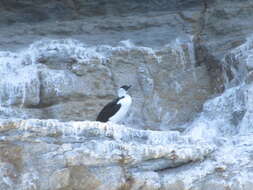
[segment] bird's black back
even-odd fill
[[[117,104],[119,100],[123,98],[124,97],[120,97],[118,98],[117,98],[110,102],[102,109],[97,117],[96,121],[105,122],[107,122],[111,116],[112,117],[120,108],[121,106],[121,104]]]

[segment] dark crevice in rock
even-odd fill
[[[127,168],[124,164],[124,160],[122,160],[119,163],[119,165],[121,168],[123,172],[125,182],[124,183],[118,190],[128,190],[132,189],[132,187],[134,183],[134,181],[129,172]],[[123,155],[122,158],[123,159]]]
[[[207,48],[201,42],[197,41],[193,44],[195,45],[195,49],[196,65],[197,66],[205,65],[206,68],[209,75],[211,85],[212,85],[213,92],[214,94],[221,93],[223,92],[225,87],[224,84],[225,82],[223,76],[223,66],[220,60],[219,60],[209,53]]]
[[[186,163],[178,163],[173,166],[174,167],[170,166],[159,169],[153,171],[159,173],[164,172],[169,170],[178,168],[183,167],[186,165],[194,163],[192,162],[194,161],[190,161]]]
[[[42,100],[43,92],[42,91],[43,87],[42,80],[41,72],[38,72],[38,76],[40,84],[39,89],[39,104],[37,105],[32,106],[31,108],[40,108],[47,107],[50,105],[46,105],[42,106],[43,104],[42,105]]]
[[[126,178],[125,179],[124,185],[123,183],[117,190],[131,190],[134,183],[134,181],[131,177],[128,177]]]
[[[244,116],[246,112],[246,110],[239,110],[241,111],[236,111],[232,113],[232,116],[231,121],[233,125],[238,126],[239,122],[240,123]]]

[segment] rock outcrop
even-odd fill
[[[88,47],[81,43],[71,40],[48,40],[38,42],[32,45],[27,49],[17,54],[5,52],[1,53],[1,58],[2,62],[1,67],[2,78],[1,83],[2,88],[0,97],[2,105],[2,118],[14,117],[21,118],[58,119],[63,121],[76,120],[95,120],[96,116],[101,108],[115,96],[117,88],[121,85],[126,84],[132,84],[133,106],[129,117],[127,123],[140,128],[153,128],[159,130],[167,127],[174,128],[187,122],[192,120],[201,109],[203,102],[216,92],[212,87],[213,86],[205,65],[197,66],[195,64],[193,41],[179,41],[178,41],[159,50],[155,50],[151,48],[135,46],[128,41],[121,42],[122,44],[116,47],[108,46],[100,46]],[[11,79],[15,76],[15,80]]]
[[[104,124],[97,122],[59,122],[55,120],[2,120],[0,127],[0,144],[1,148],[0,159],[0,188],[6,190],[12,190],[16,189],[25,190],[37,189],[44,190],[69,190],[106,189],[110,190],[125,189],[149,189],[176,190],[191,189],[195,190],[218,189],[240,189],[249,190],[252,184],[251,177],[253,175],[251,170],[252,164],[251,160],[252,148],[252,135],[246,135],[237,136],[229,141],[216,135],[216,143],[198,138],[189,132],[183,135],[178,132],[168,132],[132,129],[127,127],[110,123]]]
[[[185,164],[194,164],[203,161],[207,156],[215,150],[215,147],[205,142],[192,140],[191,137],[181,135],[177,132],[169,132],[147,131],[137,130],[118,125],[110,124],[102,124],[98,122],[67,122],[63,123],[55,120],[3,120],[1,123],[1,134],[0,138],[1,150],[0,158],[1,162],[0,172],[2,176],[0,183],[1,189],[39,189],[43,190],[50,189],[54,190],[59,189],[126,189],[137,189],[142,188],[157,189],[178,184],[170,179],[170,170],[177,170]],[[209,161],[204,161],[196,170],[207,168],[202,174],[204,178],[208,173],[213,172],[214,168],[207,165]],[[182,177],[186,172],[182,170],[178,180],[182,183],[186,183]],[[197,176],[189,176],[188,179],[193,181]]]

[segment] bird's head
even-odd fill
[[[122,97],[126,95],[127,93],[127,92],[131,86],[132,85],[124,85],[120,87],[118,91],[118,97]]]

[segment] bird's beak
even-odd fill
[[[127,91],[130,87],[131,89],[131,85],[129,85],[127,89]]]

